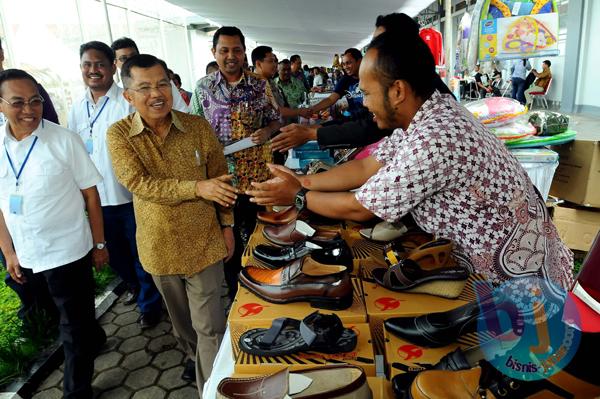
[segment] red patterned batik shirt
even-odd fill
[[[356,193],[357,200],[366,208],[386,221],[394,222],[410,212],[420,227],[438,237],[451,239],[456,243],[454,255],[460,263],[474,272],[482,273],[496,283],[523,276],[536,276],[548,279],[565,289],[569,289],[572,282],[573,254],[561,241],[548,213],[544,202],[525,171],[500,141],[449,95],[443,95],[436,91],[422,106],[413,119],[407,131],[397,130],[380,144],[373,156],[383,165]]]

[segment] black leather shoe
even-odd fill
[[[415,344],[425,347],[441,347],[456,341],[460,336],[477,331],[478,319],[486,314],[496,317],[493,313],[500,310],[506,312],[517,326],[524,323],[515,305],[506,301],[501,302],[492,298],[488,298],[480,304],[477,300],[452,310],[445,312],[434,313],[413,317],[403,317],[391,318],[385,321],[385,326],[388,331]],[[482,308],[486,309],[484,313],[480,312]]]
[[[289,247],[278,247],[261,244],[252,249],[254,257],[272,268],[278,268],[286,265],[309,254],[312,258],[320,263],[327,264],[342,265],[347,267],[349,271],[352,271],[353,265],[353,260],[351,251],[343,238],[338,238],[327,243],[306,241]]]
[[[161,318],[160,312],[149,312],[147,313],[142,313],[139,318],[138,322],[142,330],[151,328],[155,326],[160,322],[160,318]]]
[[[185,362],[184,369],[184,370],[181,376],[181,379],[185,381],[192,382],[196,381],[195,367],[195,363],[193,360],[189,359]]]
[[[123,304],[128,305],[136,304],[139,293],[139,289],[135,288],[133,289],[128,289],[125,294]]]

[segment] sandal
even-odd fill
[[[338,316],[334,314],[329,315],[321,314],[317,311],[305,317],[302,321],[290,318],[276,318],[269,329],[259,328],[247,331],[241,335],[239,342],[241,350],[252,355],[265,356],[282,356],[302,352],[313,351],[331,354],[349,352],[355,349],[357,342],[357,335],[355,331],[344,327]]]
[[[376,283],[390,290],[400,292],[421,293],[450,298],[455,298],[460,295],[464,287],[469,276],[469,272],[465,269],[460,267],[444,267],[431,270],[422,269],[419,264],[410,259],[406,259],[388,268],[377,268],[371,271],[372,276]]]
[[[401,240],[397,240],[384,246],[384,256],[387,263],[391,266],[398,264],[403,259],[411,260],[417,263],[421,269],[428,270],[434,270],[446,266],[451,257],[451,253],[453,248],[453,241],[446,239],[439,239],[427,242],[411,250],[405,246],[406,243]]]

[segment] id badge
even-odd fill
[[[93,140],[92,138],[88,138],[85,142],[85,146],[88,153],[88,154],[92,154],[93,152]]]
[[[14,215],[21,215],[22,213],[23,201],[23,196],[21,195],[15,194],[11,194],[9,198],[9,212]]]

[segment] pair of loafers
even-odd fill
[[[263,235],[267,240],[276,245],[283,246],[292,246],[296,244],[310,239],[316,243],[322,242],[324,245],[335,239],[340,237],[339,232],[335,230],[324,229],[318,228],[314,228],[304,221],[297,219],[287,224],[279,225],[271,225],[263,227]]]
[[[353,365],[334,365],[290,372],[287,368],[278,372],[264,376],[249,378],[227,378],[221,381],[217,389],[217,399],[282,399],[286,398],[295,399],[310,398],[333,399],[372,399],[372,393],[368,385],[366,375],[362,369]]]
[[[247,265],[239,274],[239,280],[241,284],[256,295],[269,302],[280,304],[295,302],[309,302],[311,306],[323,309],[340,310],[350,307],[353,301],[353,287],[347,267],[340,265],[323,264],[316,261],[309,256],[307,256],[278,269],[271,270]]]
[[[287,246],[281,247],[262,244],[257,245],[253,250],[253,256],[270,268],[278,268],[310,254],[313,260],[323,264],[342,265],[347,267],[351,272],[353,268],[353,259],[351,251],[346,242],[341,237],[337,237],[329,241],[322,241],[308,240],[297,243],[292,246]]]

